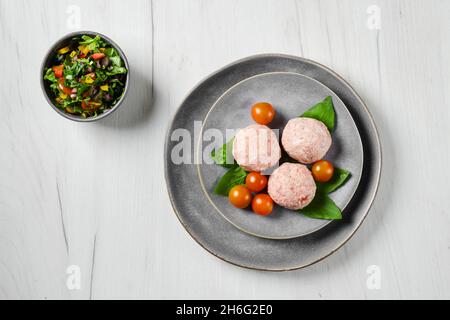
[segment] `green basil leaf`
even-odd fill
[[[322,122],[326,125],[330,132],[333,131],[335,124],[335,113],[332,98],[333,97],[329,96],[328,97],[303,113],[301,117],[312,118],[318,120]]]
[[[222,177],[217,184],[214,190],[215,194],[224,196],[228,196],[229,192],[234,186],[244,184],[246,179],[247,173],[244,169],[237,165],[232,166]]]
[[[50,90],[51,88],[54,93],[56,97],[57,96],[59,95],[59,90],[58,85],[57,83],[54,83],[50,84]]]
[[[332,220],[342,220],[342,215],[341,211],[329,196],[320,192],[317,192],[312,202],[308,206],[298,211],[308,217],[317,219]]]
[[[56,79],[55,75],[52,69],[50,68],[48,68],[45,75],[44,74],[44,79],[49,81],[53,83],[57,83],[58,81],[58,79]]]
[[[223,145],[223,146],[216,150],[216,149],[211,152],[211,157],[214,162],[218,165],[228,168],[234,167],[235,163],[234,159],[232,155],[232,150],[234,138],[228,142]]]
[[[112,56],[111,55],[110,60],[113,66],[118,67],[122,67],[122,61],[120,57],[121,56]]]
[[[118,54],[114,48],[107,48],[104,53],[109,57],[111,58],[112,57],[118,56]]]
[[[107,77],[108,76],[111,76],[119,74],[123,74],[127,73],[127,69],[123,67],[121,67],[113,66],[111,69],[106,72]]]
[[[84,110],[80,107],[78,106],[74,106],[74,112],[79,114],[83,113]]]
[[[91,38],[90,36],[84,35],[81,37],[83,41],[79,41],[79,45],[80,44],[84,45],[89,44],[95,41],[95,38]]]
[[[318,192],[324,193],[327,194],[333,192],[345,184],[350,177],[352,175],[346,170],[338,168],[334,168],[334,172],[333,176],[329,182],[323,183],[318,182],[316,183]]]
[[[94,51],[100,47],[103,43],[100,37],[101,36],[95,36],[95,38],[92,38],[88,36],[85,35],[81,37],[83,41],[80,41],[79,44],[82,45],[86,45],[87,49],[89,49],[89,51]]]
[[[103,70],[97,70],[95,71],[96,75],[96,83],[101,84],[107,80],[108,76]]]

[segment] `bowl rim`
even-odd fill
[[[39,75],[40,77],[40,86],[46,100],[57,113],[67,119],[78,122],[92,122],[97,121],[106,117],[115,111],[123,102],[127,94],[129,86],[130,76],[130,69],[128,61],[125,54],[118,44],[108,37],[98,32],[84,30],[82,31],[75,31],[67,34],[61,37],[50,46],[42,61]],[[56,49],[64,42],[73,37],[81,35],[99,36],[111,45],[115,49],[117,50],[125,65],[127,72],[124,90],[122,96],[112,108],[96,117],[83,118],[79,116],[70,115],[70,114],[60,109],[53,103],[46,90],[46,83],[43,77],[46,66],[50,58],[55,52]]]

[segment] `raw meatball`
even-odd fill
[[[301,117],[290,120],[284,129],[282,136],[282,145],[290,157],[302,163],[309,164],[322,159],[329,149],[332,143],[331,134],[325,125],[320,121],[314,119]]]
[[[285,163],[278,168],[277,168],[269,178],[268,187],[268,193],[275,203],[283,207],[293,210],[298,210],[303,208],[310,204],[314,197],[316,192],[316,185],[311,173],[305,165],[292,163]]]
[[[233,155],[237,163],[247,171],[263,171],[278,164],[278,162],[281,157],[281,151],[278,140],[274,132],[266,126],[255,124],[238,131],[235,137],[233,145]]]

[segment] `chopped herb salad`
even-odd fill
[[[50,97],[56,106],[67,113],[85,118],[97,116],[112,108],[120,99],[124,93],[125,89],[126,75],[128,71],[125,67],[119,52],[106,41],[99,36],[92,37],[87,35],[73,37],[71,42],[66,46],[58,49],[52,61],[51,67],[45,69],[44,80],[48,81],[53,96]]]

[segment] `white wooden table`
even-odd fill
[[[170,0],[34,1],[0,0],[0,298],[66,299],[139,298],[287,298],[339,299],[344,298],[450,298],[450,194],[449,190],[450,82],[450,1],[444,0]],[[329,66],[347,79],[367,102],[379,128],[384,155],[382,182],[375,204],[363,226],[346,246],[328,259],[306,269],[287,273],[268,273],[246,270],[228,264],[210,255],[191,239],[172,212],[163,177],[163,147],[166,127],[185,94],[203,77],[227,63],[252,54],[268,52],[285,53],[307,57]],[[49,46],[66,33],[80,29],[99,31],[113,38],[126,53],[133,72],[129,94],[123,106],[114,115],[98,123],[80,124],[63,119],[47,105],[39,85],[40,62]],[[79,270],[81,288],[69,281]]]

